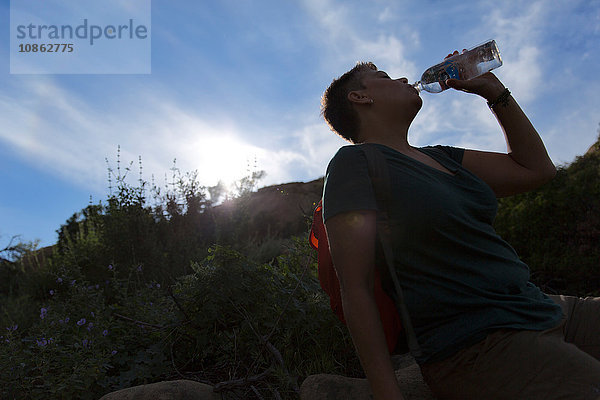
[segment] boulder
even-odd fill
[[[106,394],[99,400],[221,400],[222,398],[220,394],[213,392],[213,387],[209,385],[189,380],[177,380],[175,381],[165,381],[156,383],[137,386]]]
[[[300,390],[300,396],[301,400],[365,400],[372,399],[370,388],[366,379],[350,378],[337,375],[323,374],[308,376],[302,384]],[[405,399],[410,400],[435,400],[434,396],[424,381],[419,368],[412,358],[405,357],[393,360],[395,365],[400,368],[396,370],[396,375]]]

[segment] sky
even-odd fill
[[[329,160],[345,142],[333,134],[320,117],[320,97],[330,82],[360,61],[371,61],[394,78],[405,77],[415,83],[426,68],[441,61],[448,53],[496,39],[504,64],[494,72],[513,94],[539,132],[555,165],[565,165],[584,153],[597,139],[600,120],[600,0],[462,1],[430,0],[263,0],[151,0],[151,64],[146,73],[103,73],[10,74],[10,1],[0,0],[0,180],[0,250],[17,234],[23,242],[38,242],[39,247],[56,243],[56,230],[74,213],[92,203],[106,200],[109,191],[107,162],[115,170],[119,147],[122,168],[133,161],[132,178],[138,179],[138,161],[141,156],[143,179],[162,185],[176,158],[176,166],[183,172],[197,170],[200,183],[209,187],[221,180],[228,184],[245,175],[250,167],[267,172],[259,186],[312,180],[323,176]],[[507,151],[502,131],[482,98],[450,90],[437,94],[422,93],[423,105],[409,132],[409,142],[416,146],[441,144],[493,151]]]

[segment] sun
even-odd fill
[[[228,187],[232,186],[235,182],[248,175],[249,171],[253,171],[255,160],[263,153],[262,149],[248,144],[231,135],[223,134],[225,135],[212,135],[208,137],[202,137],[194,146],[193,163],[197,166],[198,172],[198,176],[202,184],[209,186],[216,185],[220,180]]]

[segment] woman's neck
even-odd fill
[[[361,136],[363,143],[375,143],[382,144],[404,153],[414,151],[414,148],[408,143],[408,127],[402,127],[398,126],[394,128],[388,125],[385,129],[379,129],[376,127],[367,128],[360,132],[365,132],[365,136]]]

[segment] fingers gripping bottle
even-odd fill
[[[449,88],[444,82],[450,78],[462,80],[467,80],[483,74],[502,65],[502,60],[497,46],[495,40],[491,40],[485,43],[459,54],[449,57],[442,62],[427,69],[422,75],[420,80],[413,85],[419,91],[424,90],[431,93],[439,93]]]

